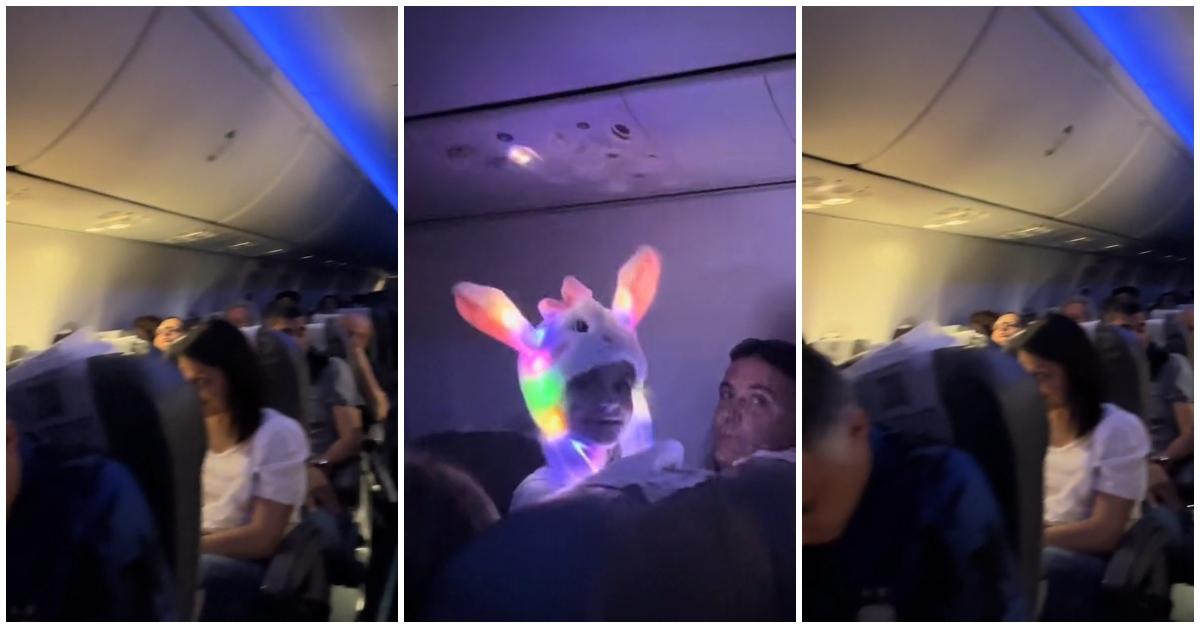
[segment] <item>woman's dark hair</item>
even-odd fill
[[[263,403],[262,376],[258,359],[240,330],[225,320],[215,320],[197,327],[182,343],[186,343],[180,351],[182,356],[221,371],[226,376],[228,396],[227,402],[239,444],[251,437],[260,425]]]
[[[1084,330],[1072,320],[1060,314],[1052,314],[1047,318],[1035,324],[1026,331],[1018,349],[1060,365],[1065,371],[1067,389],[1066,394],[1072,417],[1077,429],[1077,437],[1083,437],[1090,433],[1102,419],[1102,404],[1104,400],[1104,379],[1100,364],[1100,357]]]
[[[148,341],[153,340],[158,327],[164,319],[154,315],[144,315],[137,317],[134,321],[134,331],[138,337]]]

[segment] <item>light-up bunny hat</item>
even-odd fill
[[[660,255],[652,247],[643,246],[621,267],[611,310],[604,307],[594,299],[591,290],[571,275],[565,278],[561,287],[562,301],[546,298],[537,303],[543,321],[536,327],[532,326],[502,290],[465,282],[454,285],[455,308],[473,327],[518,351],[517,371],[522,393],[530,414],[540,431],[548,465],[579,469],[572,476],[595,471],[603,465],[603,460],[588,458],[583,444],[568,437],[565,389],[572,378],[600,366],[625,361],[633,365],[636,373],[632,417],[619,439],[621,455],[627,456],[652,445],[650,416],[643,386],[647,372],[647,363],[636,334],[636,327],[647,312],[655,296],[661,271]],[[572,450],[588,464],[580,468],[573,460],[561,460],[562,456],[574,457]]]

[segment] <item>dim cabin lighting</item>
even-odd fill
[[[267,250],[267,254],[272,254],[284,252],[284,249],[280,248],[281,249],[276,249],[268,251]]]
[[[1081,242],[1085,242],[1090,240],[1090,238],[1081,236],[1067,241],[1067,242],[1072,244]]]
[[[827,206],[837,206],[852,203],[854,199],[842,197],[833,197],[821,201],[821,204]]]
[[[300,258],[302,260],[308,260],[313,258],[313,256],[311,255],[307,255]]]
[[[815,210],[820,209],[824,206],[819,203],[802,203],[802,209],[807,210]]]
[[[956,219],[948,221],[943,223],[943,226],[957,226],[966,224],[970,221],[962,219]]]
[[[515,145],[508,149],[507,154],[508,160],[516,165],[523,167],[527,166],[536,160],[541,160],[540,155],[533,149],[525,146]]]
[[[1117,244],[1113,244],[1105,247],[1103,248],[1108,249],[1115,249],[1120,247],[1122,245]]]
[[[933,224],[929,224],[923,225],[923,228],[934,229],[940,228],[946,225],[944,224],[946,223],[931,223]]]
[[[1144,255],[1152,253],[1152,250],[1144,250],[1137,254],[1140,255]]]

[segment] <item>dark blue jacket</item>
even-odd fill
[[[902,434],[874,429],[870,437],[873,458],[870,478],[858,507],[842,536],[835,543],[803,547],[802,620],[893,619],[903,621],[1025,620],[1029,615],[1017,581],[1015,556],[1006,539],[1002,517],[985,477],[970,456],[956,449],[918,442]]]
[[[108,459],[92,455],[68,460],[45,449],[23,447],[21,488],[7,521],[7,619],[39,621],[138,620],[179,620],[173,579],[159,542],[154,519],[134,478],[125,467]]]

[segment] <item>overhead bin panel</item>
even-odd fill
[[[802,173],[802,209],[807,212],[831,216],[928,230],[950,234],[982,237],[1071,250],[1119,255],[1136,254],[1139,244],[1136,240],[1072,224],[1033,215],[819,160],[804,158]]]
[[[775,181],[795,180],[795,143],[779,103],[768,88],[768,73],[784,86],[787,72],[794,76],[794,63],[789,62],[645,85],[616,92],[600,93],[482,112],[409,122],[405,127],[405,217],[410,221],[450,218],[638,198]]]
[[[6,9],[7,29],[6,47],[7,61],[7,128],[6,165],[19,167],[46,149],[78,118],[114,75],[120,65],[130,53],[154,10],[150,7],[10,7]]]
[[[916,125],[886,153],[861,165],[868,169],[956,193],[1050,216],[1056,215],[1080,203],[1102,185],[1124,161],[1143,132],[1138,112],[1031,8],[1002,7],[959,74]]]
[[[304,143],[305,131],[302,120],[188,8],[166,8],[152,26],[145,41],[94,109],[50,152],[22,167],[28,172],[157,207],[215,221],[245,206],[265,191],[292,161]]]
[[[341,156],[330,149],[322,140],[310,134],[294,161],[263,195],[231,215],[222,217],[221,221],[236,227],[258,232],[271,233],[285,239],[300,243],[309,241],[341,212],[345,211],[363,180],[360,174],[349,166]]]
[[[764,75],[765,71],[790,71],[794,77],[795,63],[789,62],[761,70],[731,72],[715,80],[698,77],[626,90],[623,96],[633,116],[641,123],[649,137],[667,156],[674,171],[663,180],[688,189],[714,188],[783,180],[794,181],[796,168],[795,145],[791,132],[777,111]]]
[[[843,164],[858,164],[878,155],[905,130],[934,99],[978,37],[993,9],[985,7],[806,7],[802,9],[803,152]]]
[[[8,171],[6,175],[7,193],[7,220],[11,222],[58,229],[242,256],[282,255],[290,251],[291,245],[275,239],[219,226],[60,184]]]
[[[797,134],[796,129],[797,114],[796,105],[796,68],[794,63],[768,71],[764,74],[772,98],[784,123],[791,135],[794,143]]]
[[[1095,226],[1099,228],[1139,237],[1154,235],[1164,221],[1170,222],[1170,217],[1193,192],[1193,165],[1188,156],[1182,153],[1154,127],[1147,125],[1143,130],[1142,138],[1136,143],[1128,160],[1094,195],[1058,216],[1074,221]]]

